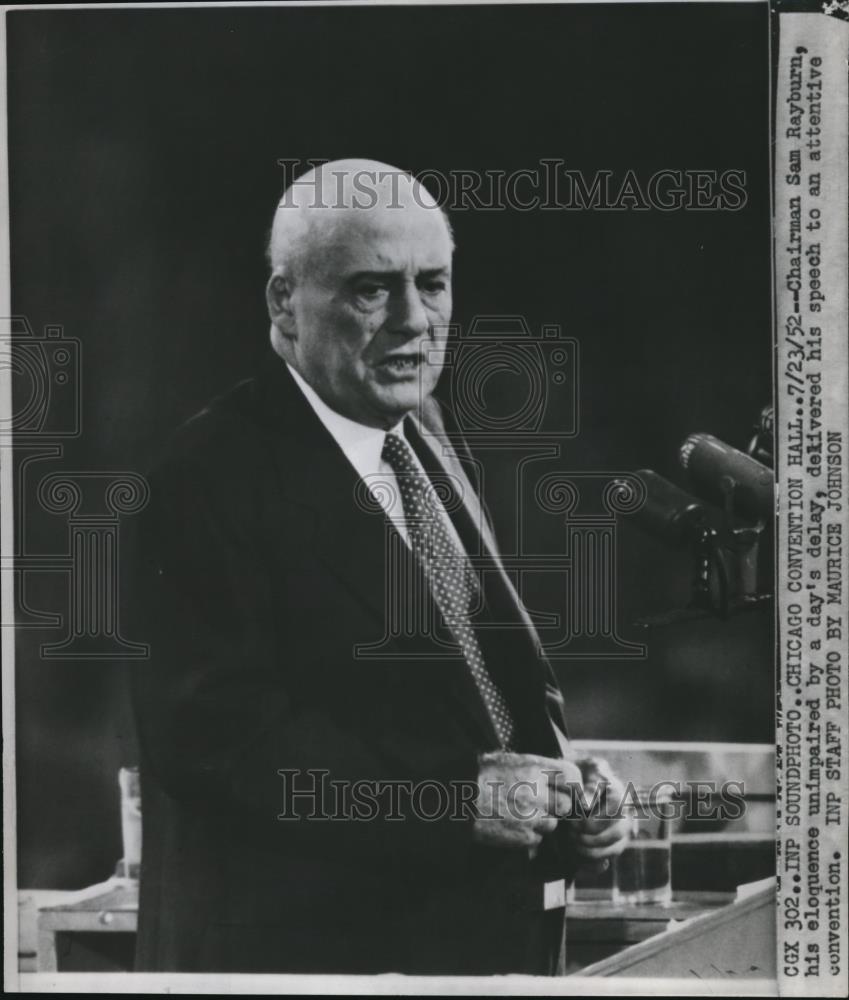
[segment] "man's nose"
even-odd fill
[[[390,325],[392,332],[409,337],[420,336],[428,331],[430,322],[419,291],[415,284],[411,282],[406,284],[398,292],[392,307],[391,321]]]

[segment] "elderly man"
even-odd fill
[[[568,757],[560,694],[535,632],[502,566],[474,481],[474,465],[450,421],[431,396],[441,371],[451,304],[452,235],[444,215],[424,188],[399,170],[369,161],[339,161],[302,177],[285,194],[273,220],[267,293],[272,349],[260,373],[215,401],[180,430],[150,478],[152,498],[141,524],[139,595],[153,652],[136,677],[135,700],[141,750],[144,826],[138,964],[144,970],[459,974],[558,973],[563,963],[563,888],[581,857],[602,858],[622,848],[622,822],[567,818],[582,772]]]

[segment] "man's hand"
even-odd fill
[[[572,807],[573,792],[581,787],[581,771],[574,763],[536,755],[497,752],[482,755],[478,784],[477,815],[474,828],[475,837],[480,843],[494,846],[528,848],[534,852],[545,834],[553,832],[560,816],[569,815]]]
[[[571,763],[579,769],[582,777],[585,803],[594,807],[586,818],[580,817],[572,820],[572,829],[576,853],[584,860],[600,862],[606,866],[608,859],[621,853],[630,839],[633,818],[619,814],[625,789],[606,761],[596,758],[573,758]]]

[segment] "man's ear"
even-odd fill
[[[292,281],[281,273],[276,271],[270,278],[266,287],[266,298],[269,315],[272,323],[284,334],[294,334],[294,317],[291,300],[292,292]]]

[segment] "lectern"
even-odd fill
[[[776,899],[774,880],[767,880],[757,891],[715,911],[688,920],[678,925],[673,921],[665,932],[652,937],[580,970],[580,976],[615,976],[686,979],[747,978],[774,979],[776,975],[776,925],[775,921]]]

